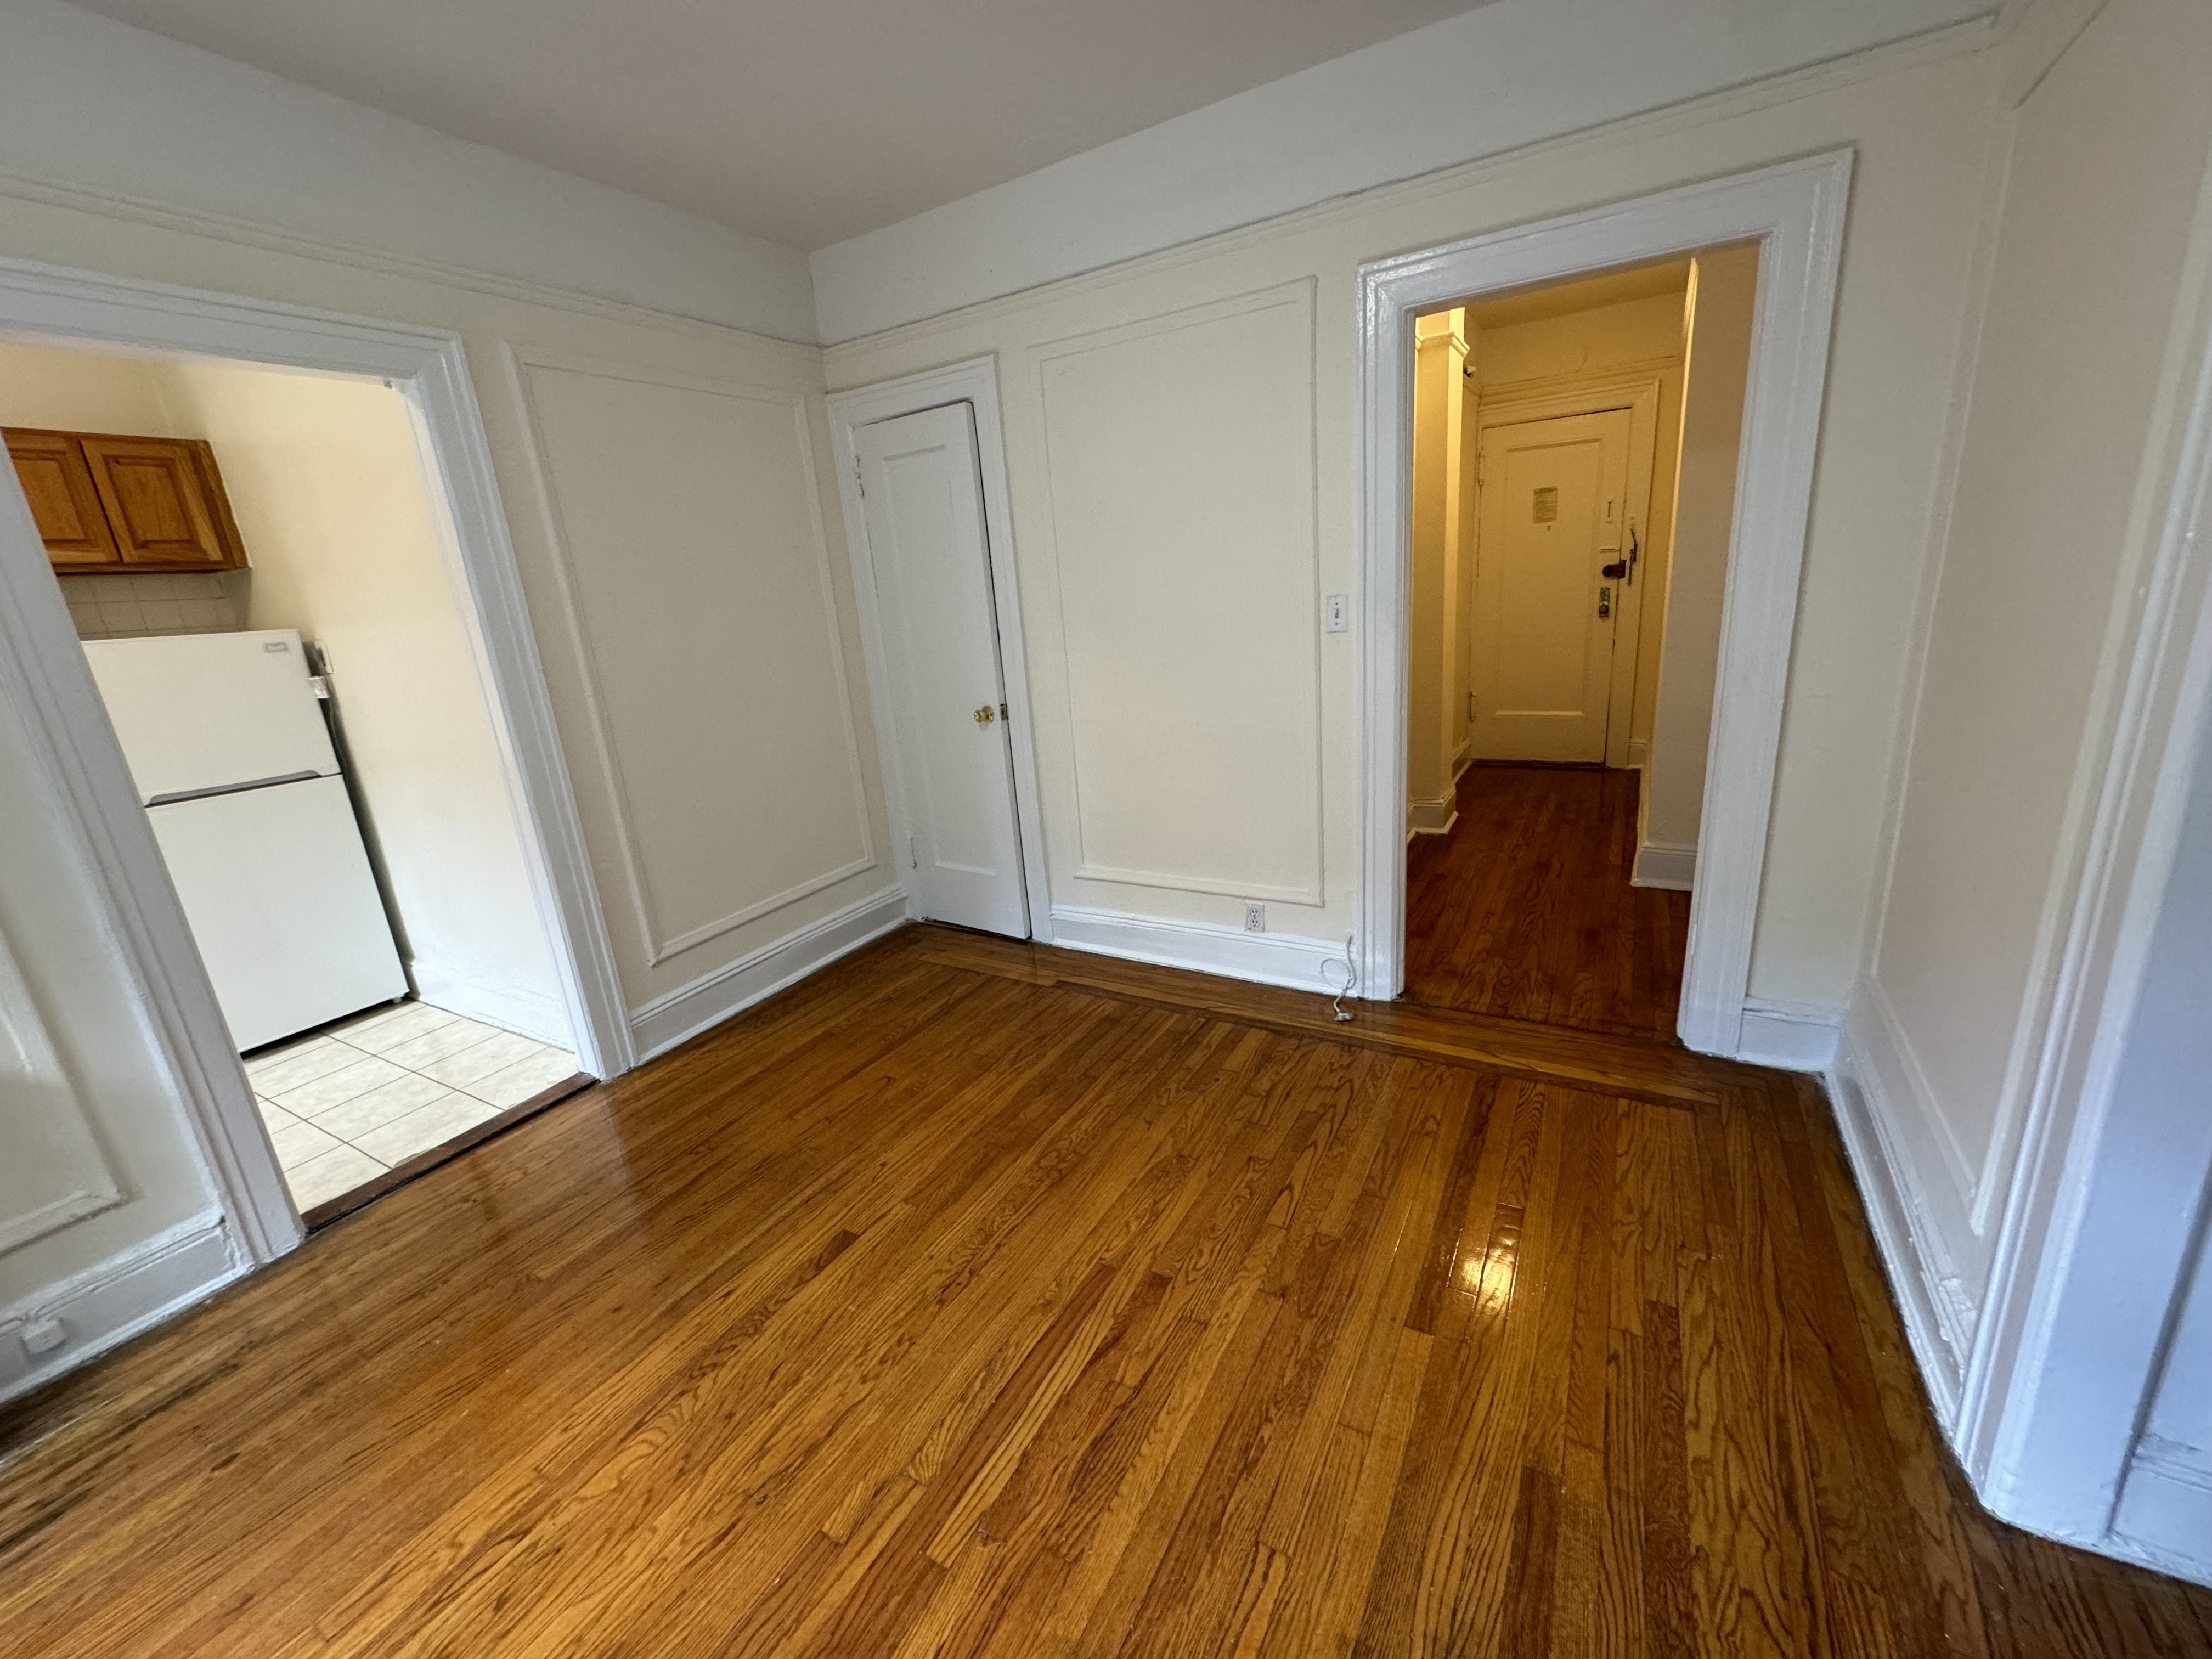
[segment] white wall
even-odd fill
[[[215,1200],[198,1147],[176,1101],[174,1071],[113,943],[115,921],[57,787],[20,721],[16,698],[0,696],[0,1395],[80,1358],[92,1346],[228,1277],[240,1260]],[[63,1345],[35,1357],[18,1340],[27,1323],[60,1319]],[[35,547],[20,498],[0,501],[0,518],[21,514],[21,535]]]
[[[1749,246],[1711,251],[1695,260],[1679,425],[1679,462],[1662,629],[1640,834],[1644,847],[1692,849],[1698,844],[1717,668],[1723,592],[1731,532],[1757,284],[1758,250]]]
[[[0,11],[0,173],[232,222],[245,234],[258,226],[339,240],[395,264],[420,262],[650,307],[787,339],[815,338],[810,274],[799,252],[640,198],[476,145],[52,0],[10,0]]]
[[[1012,504],[1054,907],[1139,916],[1189,930],[1237,930],[1255,888],[1310,893],[1270,907],[1270,930],[1340,945],[1358,922],[1358,633],[1320,635],[1318,597],[1354,591],[1358,495],[1354,275],[1361,261],[1847,143],[1858,151],[1773,824],[1753,979],[1754,996],[1840,1008],[1856,974],[1869,900],[1895,708],[1928,526],[1978,205],[1992,65],[1969,37],[1883,55],[1790,86],[1745,94],[1303,214],[829,351],[831,383],[854,386],[983,353],[995,353],[1004,392]],[[1148,763],[1109,775],[1075,760],[1099,719],[1137,720]],[[1106,826],[1161,846],[1168,880],[1133,880],[1091,853],[1091,837]],[[1091,352],[1116,365],[1112,405],[1059,382],[1059,362]],[[1104,584],[1130,594],[1127,625],[1099,615],[1093,593]],[[1155,535],[1152,501],[1177,504]],[[1202,860],[1182,844],[1218,835]],[[1149,356],[1130,341],[1175,340]]]
[[[339,711],[372,841],[398,912],[411,978],[428,1001],[563,1045],[573,1040],[502,768],[500,750],[405,406],[397,392],[374,382],[195,362],[158,366],[175,432],[211,441],[252,565],[246,626],[294,629],[331,651]]]
[[[817,252],[811,257],[823,339],[840,343],[1121,262],[1388,183],[1515,150],[1810,65],[1995,9],[1992,0],[1766,0],[1754,8],[1723,0],[1492,0],[1492,3],[1251,90],[1002,185]]]
[[[2104,761],[2103,708],[2131,641],[2114,628],[2155,526],[2145,492],[2153,429],[2173,397],[2168,355],[2195,207],[2212,144],[2212,13],[2188,0],[2112,0],[2039,80],[2006,124],[2009,150],[1991,170],[1990,253],[1973,375],[1961,404],[1948,532],[1929,609],[1908,761],[1897,781],[1893,849],[1877,940],[1852,1014],[1860,1089],[1911,1227],[1912,1267],[1942,1337],[1933,1359],[1960,1377],[1978,1328],[2084,849],[2085,816]]]

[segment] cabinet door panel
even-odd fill
[[[191,441],[86,435],[81,442],[125,565],[137,569],[227,569],[237,563],[212,480],[212,464],[204,466],[200,445]]]
[[[63,433],[11,428],[6,434],[7,448],[52,565],[63,568],[116,565],[120,556],[88,463],[76,439]]]

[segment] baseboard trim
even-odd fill
[[[1346,944],[1292,935],[1245,933],[1240,930],[1124,915],[1085,908],[1054,906],[1052,914],[1056,945],[1132,960],[1327,994],[1336,989],[1321,970],[1325,961],[1339,964],[1334,977],[1341,984],[1346,950]]]
[[[2108,1551],[2197,1583],[2212,1586],[2212,1455],[2145,1434],[2134,1454],[2113,1519]]]
[[[640,1062],[654,1058],[897,927],[908,918],[905,892],[895,887],[865,897],[631,1012],[631,1031]]]
[[[436,963],[416,957],[407,966],[419,1000],[439,1008],[572,1051],[576,1042],[564,1007],[559,999],[461,974]]]
[[[1419,800],[1408,802],[1407,823],[1409,835],[1441,835],[1449,833],[1457,820],[1455,793],[1437,800]]]
[[[1697,851],[1695,845],[1645,842],[1639,846],[1632,866],[1632,885],[1680,891],[1692,890]]]
[[[1835,1061],[1826,1078],[1827,1091],[1883,1267],[1899,1305],[1911,1349],[1947,1437],[1955,1431],[1978,1314],[1958,1274],[1942,1228],[1909,1161],[1900,1152],[1897,1105],[1882,1078],[1898,1072],[1894,1056],[1886,1067],[1875,1049],[1887,1042],[1886,1026],[1870,1015],[1864,996],[1856,999],[1843,1024]]]
[[[1840,1042],[1844,1012],[1839,1008],[1788,1003],[1750,1001],[1745,1004],[1737,1060],[1754,1064],[1824,1075],[1833,1067]]]
[[[0,1402],[32,1391],[167,1320],[244,1274],[251,1266],[220,1215],[206,1215],[176,1225],[54,1285],[47,1286],[0,1313]],[[48,1353],[30,1356],[20,1339],[24,1327],[52,1317],[61,1320],[68,1340]]]

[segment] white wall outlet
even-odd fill
[[[22,1346],[27,1354],[34,1357],[50,1352],[64,1345],[68,1340],[67,1328],[59,1317],[49,1316],[28,1322],[21,1328],[20,1334]]]
[[[1339,593],[1326,596],[1324,609],[1324,631],[1330,634],[1340,634],[1348,629],[1349,595]]]
[[[1245,908],[1244,930],[1249,933],[1264,933],[1266,929],[1266,918],[1265,905],[1259,903],[1248,903]]]

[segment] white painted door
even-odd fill
[[[1482,433],[1472,657],[1474,687],[1474,754],[1482,759],[1603,763],[1622,580],[1604,568],[1622,558],[1632,418],[1627,409],[1489,427]]]
[[[869,556],[882,633],[890,709],[893,786],[902,803],[908,845],[900,848],[909,890],[924,916],[1021,938],[1029,933],[995,611],[971,407],[964,402],[860,427],[856,433]]]

